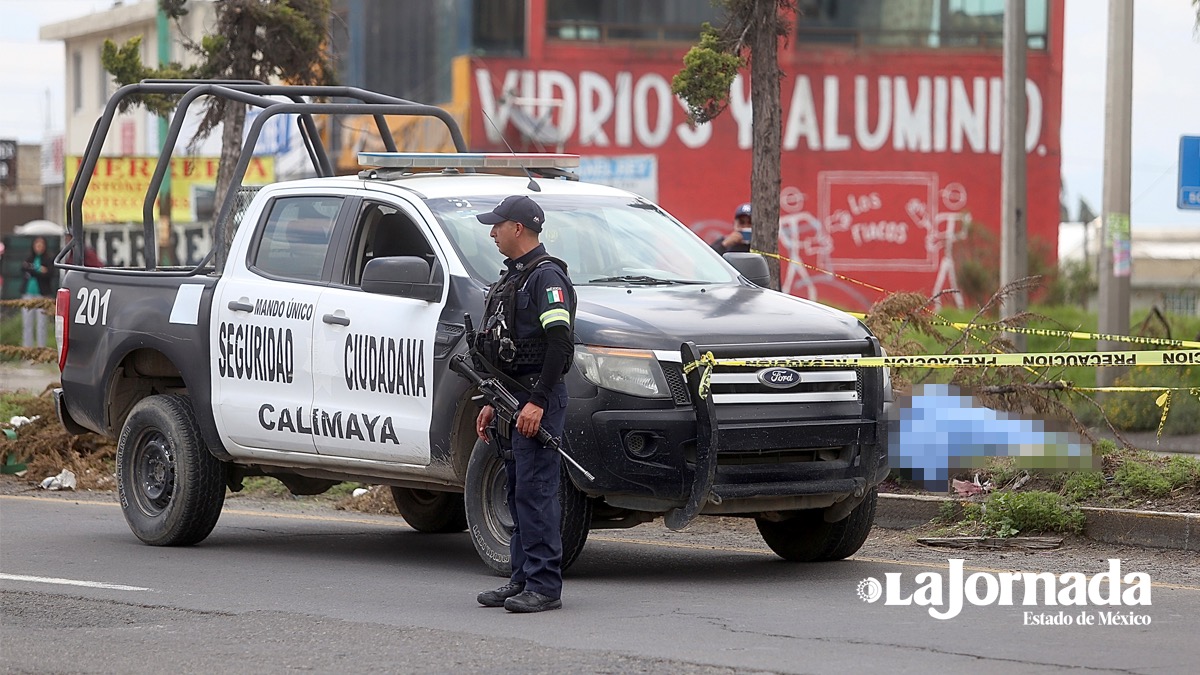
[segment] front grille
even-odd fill
[[[691,399],[687,386],[685,377],[680,364],[671,362],[660,362],[664,375],[672,395],[675,404],[680,405],[690,405]]]
[[[801,462],[812,462],[819,461],[818,451],[814,449],[800,449],[798,450],[785,450],[746,452],[741,452],[721,450],[718,455],[718,465],[752,465],[775,464],[789,464]]]
[[[721,449],[718,453],[717,464],[722,466],[770,465],[779,464],[845,462],[851,457],[851,446],[830,446],[832,447],[803,448],[768,450],[735,450]],[[687,462],[692,463],[696,461],[694,443],[684,447],[684,455]]]
[[[775,370],[755,367],[718,367],[713,372],[711,379],[714,404],[756,404],[834,402],[841,401],[858,402],[862,400],[861,369],[852,367],[806,368],[787,369],[799,374],[799,382],[785,387],[772,387],[762,382],[759,377],[760,372]],[[844,358],[846,354],[808,356],[795,358]]]

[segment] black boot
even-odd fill
[[[562,608],[562,604],[560,598],[552,598],[533,591],[524,591],[505,600],[503,605],[507,611],[518,613],[531,613]]]
[[[505,606],[505,600],[521,593],[524,589],[524,583],[518,583],[510,582],[504,586],[494,590],[481,592],[477,597],[477,601],[482,605],[486,607],[501,607]]]

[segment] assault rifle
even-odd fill
[[[483,378],[468,364],[466,355],[458,354],[451,358],[449,364],[450,369],[466,379],[479,390],[480,394],[493,408],[500,424],[513,425],[519,413],[520,406],[517,400],[495,376]],[[594,481],[595,477],[581,465],[562,448],[559,440],[551,435],[544,426],[540,426],[535,439],[542,444],[557,451],[589,481]]]

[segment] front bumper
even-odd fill
[[[825,506],[861,495],[887,476],[887,403],[873,394],[860,403],[836,402],[798,405],[770,414],[752,406],[724,406],[718,411],[711,405],[678,406],[669,401],[645,401],[595,389],[594,397],[573,397],[569,408],[568,439],[572,454],[596,476],[594,482],[576,481],[584,491],[616,505],[668,513],[668,525],[681,527],[701,512],[742,513]]]

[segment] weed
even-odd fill
[[[936,521],[947,524],[952,524],[958,522],[962,517],[962,509],[960,503],[953,501],[944,501],[939,506]]]
[[[1104,478],[1101,472],[1072,472],[1066,475],[1062,488],[1063,495],[1071,502],[1079,502],[1099,495],[1104,488]]]
[[[968,522],[977,523],[982,521],[983,509],[982,504],[971,502],[963,504],[962,513],[962,520]]]
[[[1084,514],[1076,507],[1065,504],[1062,497],[1058,494],[1040,491],[1017,493],[996,493],[990,496],[982,511],[982,521],[992,534],[999,537],[1010,537],[1023,532],[1057,532],[1080,533],[1084,526]]]
[[[1001,488],[1009,484],[1024,471],[1017,467],[1014,458],[1010,457],[995,457],[989,459],[987,465],[987,471],[993,484],[997,488]]]
[[[27,416],[27,412],[36,401],[38,397],[31,395],[17,392],[19,393],[6,393],[0,394],[0,424],[7,424],[12,417],[20,415]]]
[[[1158,465],[1154,458],[1147,457],[1143,458],[1135,454],[1127,458],[1114,472],[1114,483],[1119,486],[1123,494],[1127,497],[1164,497],[1172,491],[1172,481],[1167,477],[1167,473]]]
[[[288,489],[277,479],[266,476],[252,476],[244,479],[242,483],[243,487],[241,494],[248,496],[268,497],[269,496],[284,496],[290,494]]]
[[[1178,489],[1185,486],[1194,485],[1200,489],[1200,459],[1177,455],[1170,458],[1164,470],[1164,474],[1173,489]]]

